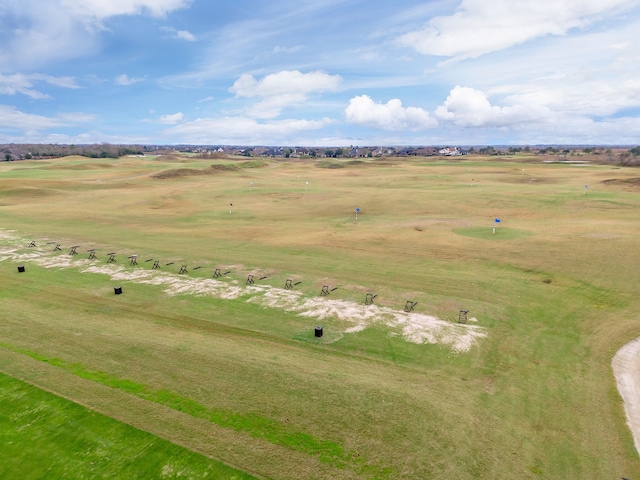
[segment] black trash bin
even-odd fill
[[[114,292],[117,296],[118,295],[122,294],[122,287],[118,286],[119,287],[114,287]]]
[[[21,265],[17,267],[19,273],[21,273],[25,272],[25,267]]]
[[[315,331],[314,333],[315,337],[322,337],[323,335],[323,327],[319,326],[317,326],[315,327]]]

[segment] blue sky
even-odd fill
[[[351,145],[640,144],[640,0],[432,0],[428,1],[314,0],[237,0],[230,2],[195,0],[3,0],[0,10],[0,143],[101,143],[347,146]]]

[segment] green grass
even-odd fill
[[[232,480],[250,479],[254,477],[142,431],[0,373],[0,477],[5,478],[36,479],[41,478],[116,478],[145,479],[149,478],[184,479],[214,478]]]
[[[146,385],[123,378],[116,377],[105,372],[89,370],[79,363],[71,363],[58,358],[48,358],[37,353],[0,343],[0,347],[9,349],[28,356],[38,361],[61,368],[75,375],[165,406],[198,418],[204,418],[211,422],[223,427],[231,428],[238,431],[246,431],[256,438],[264,438],[272,443],[282,445],[311,454],[317,454],[323,461],[334,462],[344,461],[345,455],[342,448],[334,443],[319,440],[307,434],[287,431],[283,426],[258,415],[243,415],[219,409],[210,409],[195,401],[167,390],[156,390]]]
[[[533,235],[534,233],[524,230],[500,227],[496,227],[495,233],[493,231],[493,227],[469,227],[471,228],[453,229],[453,232],[462,235],[470,237],[491,240],[509,240],[525,238]]]
[[[248,302],[249,294],[232,300],[203,295],[168,295],[164,287],[119,280],[124,295],[113,296],[114,282],[106,275],[81,273],[82,267],[48,269],[25,258],[26,272],[18,275],[13,261],[0,261],[0,311],[11,313],[0,320],[1,356],[4,371],[224,461],[271,478],[599,478],[640,476],[640,468],[609,365],[617,348],[638,335],[639,196],[627,186],[603,183],[606,179],[639,177],[637,170],[512,163],[490,159],[373,159],[339,169],[316,168],[317,161],[274,162],[267,168],[242,168],[205,175],[157,179],[152,174],[176,168],[206,169],[211,163],[241,165],[243,161],[183,159],[110,159],[107,169],[82,158],[0,165],[0,227],[17,231],[20,253],[29,254],[28,241],[59,241],[66,249],[46,256],[68,258],[67,245],[81,245],[77,263],[90,247],[98,249],[100,266],[112,250],[127,273],[149,269],[147,258],[161,259],[163,272],[176,272],[180,265],[189,265],[188,279],[208,279],[216,266],[232,271],[220,281],[243,286],[248,273],[268,276],[260,283],[280,288],[293,276],[303,299],[317,299],[323,285],[339,286],[328,298],[362,304],[366,293],[377,293],[376,305],[401,311],[407,300],[419,301],[415,311],[456,323],[460,309],[467,309],[487,335],[467,352],[456,353],[446,345],[406,342],[399,327],[375,324],[355,333],[345,333],[348,324],[331,317],[322,320]],[[324,338],[313,337],[314,325],[324,326]],[[137,253],[139,266],[129,266],[126,256]],[[120,410],[105,404],[104,398],[123,402]],[[0,250],[14,243],[0,238]],[[493,219],[503,219],[492,235]],[[354,208],[362,209],[356,224]]]

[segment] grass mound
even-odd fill
[[[236,171],[240,168],[236,165],[228,164],[213,164],[209,167],[210,171],[206,173],[219,172],[225,172]],[[251,162],[247,162],[245,163],[249,163]]]
[[[631,178],[625,178],[609,179],[602,181],[603,184],[614,185],[620,185],[627,186],[640,187],[640,177],[635,177]]]
[[[182,177],[188,176],[205,175],[209,173],[205,171],[199,169],[183,168],[181,169],[174,169],[168,170],[152,175],[152,178],[159,179],[177,178]]]
[[[259,168],[263,167],[268,166],[268,163],[258,160],[253,160],[251,161],[247,161],[243,162],[239,165],[241,169],[242,168],[250,169],[251,168]]]
[[[213,164],[208,168],[199,169],[193,168],[182,168],[163,171],[153,175],[152,178],[160,179],[175,178],[190,176],[207,175],[224,172],[231,172],[239,170],[241,167],[229,164]],[[246,166],[243,168],[254,168],[254,165]],[[244,162],[247,163],[252,164],[257,162]]]
[[[67,164],[53,165],[42,167],[43,170],[77,170],[81,171],[86,170],[96,170],[112,168],[115,166],[109,163],[103,163],[93,162],[91,163],[71,164]]]
[[[343,163],[334,161],[326,160],[324,160],[319,162],[315,165],[319,168],[328,169],[338,169],[345,168],[345,166]]]

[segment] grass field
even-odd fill
[[[163,478],[169,479],[190,478],[250,479],[254,477],[232,469],[186,449],[89,410],[76,404],[4,375],[0,374],[0,424],[2,428],[2,450],[0,454],[0,477],[21,479],[50,478]]]
[[[225,464],[258,477],[279,479],[534,478],[639,478],[640,466],[609,363],[617,348],[639,335],[640,171],[635,169],[538,163],[537,159],[431,158],[312,161],[201,160],[177,156],[96,160],[77,157],[0,164],[0,372],[56,394],[102,414],[190,450],[203,468],[180,478],[192,478]],[[50,454],[58,464],[90,473],[91,458],[79,463],[73,437]],[[36,401],[37,391],[2,376],[1,399],[12,398],[13,390],[28,388],[30,393],[7,408],[19,410]],[[140,442],[158,442],[148,468],[158,468],[164,456],[188,455],[148,435]],[[42,452],[19,464],[26,477],[37,478],[48,455]],[[115,458],[128,448],[120,433],[107,441]],[[41,434],[53,440],[73,433],[46,427]],[[98,416],[73,420],[89,430]],[[460,310],[468,310],[468,324],[457,324]],[[417,302],[412,313],[403,312],[407,301]],[[323,326],[324,337],[314,338],[314,327]],[[364,305],[366,294],[375,295],[374,305]],[[115,263],[107,263],[109,252],[116,252]],[[78,245],[78,255],[69,255],[69,247]],[[495,217],[502,220],[492,235]],[[289,278],[294,289],[282,289]],[[212,279],[215,268],[225,275]]]

